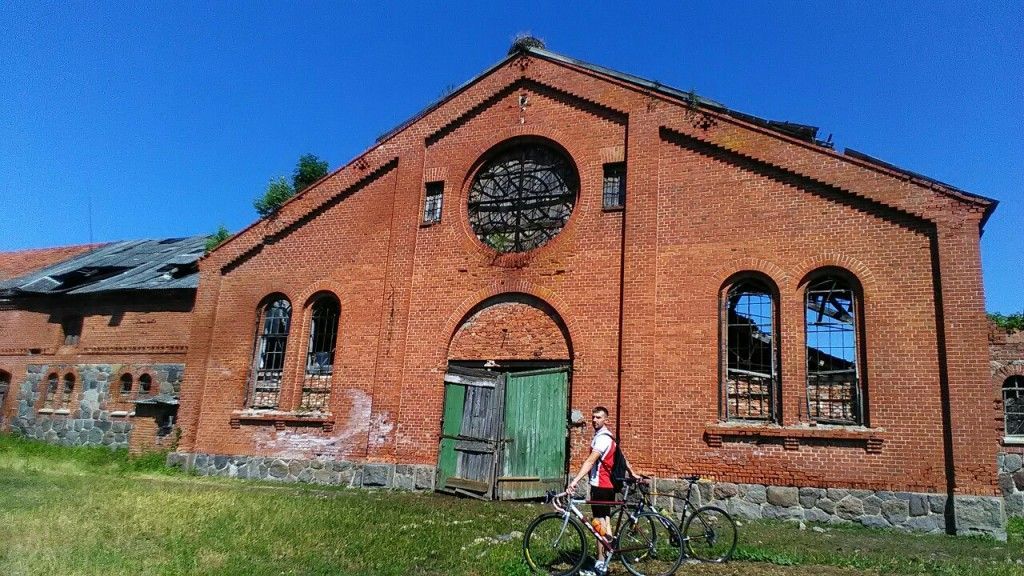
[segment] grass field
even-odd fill
[[[93,575],[183,574],[238,575],[397,575],[401,574],[522,575],[529,573],[521,559],[521,530],[544,506],[471,501],[436,495],[290,485],[195,477],[164,469],[160,455],[137,459],[102,449],[61,448],[0,436],[0,572],[3,576],[88,574]],[[1012,523],[1010,539],[1005,544],[991,539],[917,535],[850,527],[826,526],[801,530],[796,525],[767,522],[743,523],[736,561],[722,566],[684,565],[677,574],[749,575],[935,574],[946,575],[1024,575],[1024,521]],[[621,565],[613,565],[613,574],[626,574]]]

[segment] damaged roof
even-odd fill
[[[0,253],[0,281],[4,281],[19,277],[52,264],[66,260],[71,257],[97,248],[103,245],[102,243],[35,249],[31,249]]]
[[[503,60],[466,82],[394,128],[377,138],[379,144],[439,107],[450,98],[464,90],[520,54],[530,54],[553,61],[577,67],[620,80],[686,103],[699,105],[720,113],[829,150],[834,150],[831,134],[824,140],[818,138],[819,127],[795,122],[768,119],[734,110],[722,103],[700,95],[693,91],[684,91],[631,74],[597,65],[551,51],[543,47],[543,42],[522,42],[516,41]],[[999,202],[991,198],[972,193],[938,180],[906,169],[854,150],[847,148],[841,154],[903,175],[928,187],[944,189],[987,205],[982,221],[982,227]]]
[[[205,252],[206,236],[155,240],[141,240],[114,242],[20,277],[0,282],[0,296],[39,294],[80,294],[127,290],[195,289],[198,285],[198,260]]]

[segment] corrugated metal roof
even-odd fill
[[[0,294],[10,296],[20,294],[80,294],[124,290],[194,289],[198,286],[198,269],[196,263],[205,251],[206,236],[115,242],[56,264],[46,267],[24,276],[0,282]]]

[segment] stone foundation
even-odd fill
[[[692,497],[694,504],[719,506],[739,518],[797,520],[826,523],[857,523],[870,527],[941,533],[946,531],[945,510],[947,495],[920,493],[844,489],[780,487],[744,484],[698,482]],[[389,488],[403,490],[434,490],[435,466],[266,457],[173,453],[168,456],[168,465],[194,471],[200,475],[371,488]],[[959,534],[985,534],[1006,539],[1006,520],[1002,497],[956,496],[956,525]],[[656,480],[657,508],[681,512],[688,484],[679,480]],[[678,495],[675,499],[666,494]]]
[[[719,506],[738,518],[759,519],[763,518],[830,523],[857,523],[870,527],[941,533],[946,531],[945,509],[947,496],[940,494],[806,487],[784,487],[744,484],[698,482],[691,497],[694,504]],[[983,496],[957,496],[955,500],[957,534],[986,534],[1005,540],[1007,534],[1003,498]],[[673,494],[678,497],[658,496],[656,503],[658,507],[681,513],[688,483],[679,480],[657,480],[656,493]]]
[[[232,456],[180,453],[170,453],[167,462],[169,466],[191,470],[200,475],[288,482],[297,482],[369,488],[390,488],[404,490],[434,490],[435,466],[309,459],[295,459],[249,456]]]
[[[1006,516],[1024,517],[1024,455],[1013,453],[1003,453],[998,456],[997,465],[999,483],[1005,502]]]

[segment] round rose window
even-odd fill
[[[563,153],[543,144],[527,143],[504,149],[485,163],[475,177],[469,192],[468,206],[470,225],[480,240],[499,252],[523,252],[542,246],[561,231],[572,212],[579,186],[578,176],[574,165]]]

